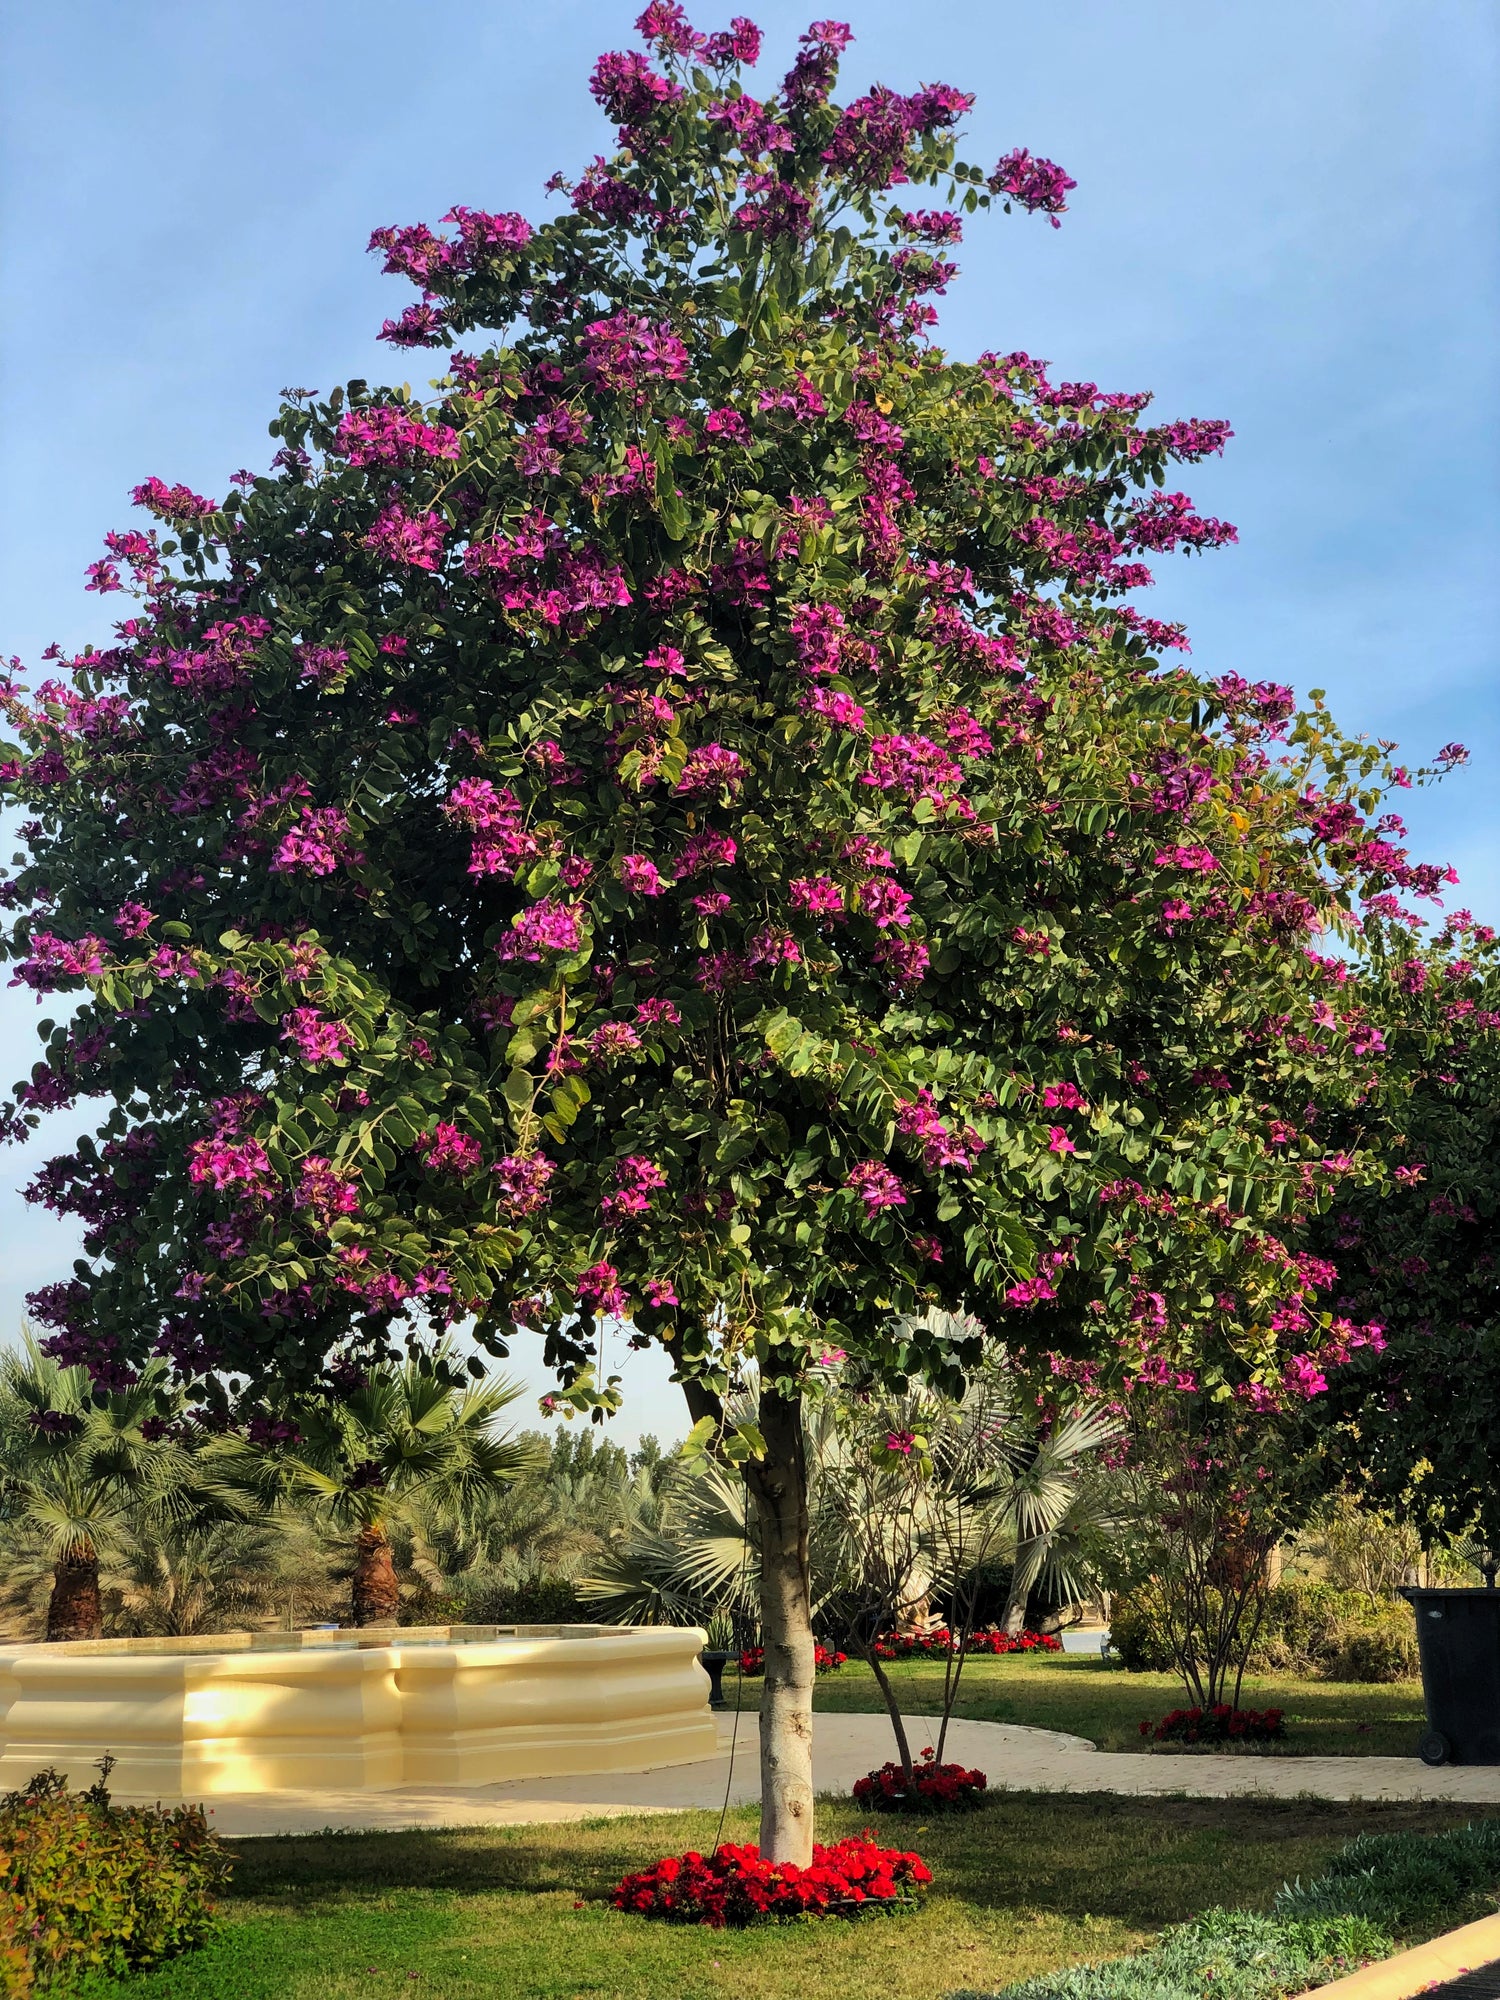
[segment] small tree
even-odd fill
[[[1018,351],[954,362],[929,340],[965,216],[1000,204],[1058,219],[1072,181],[1022,148],[987,170],[957,160],[953,132],[972,100],[948,85],[831,100],[847,27],[815,23],[773,94],[743,89],[761,37],[748,21],[706,37],[657,0],[639,23],[656,56],[606,54],[590,81],[621,146],[570,183],[547,224],[469,209],[374,236],[388,268],[422,288],[386,337],[414,351],[493,330],[448,356],[432,402],[363,383],[283,402],[271,475],[240,474],[223,504],[152,478],[136,494],[167,530],[113,535],[90,587],[138,586],[140,612],[8,711],[21,741],[0,768],[29,819],[9,947],[25,984],[85,997],[17,1098],[13,1127],[84,1093],[113,1100],[100,1130],[39,1175],[34,1196],[86,1220],[86,1261],[36,1300],[60,1353],[110,1386],[158,1351],[211,1403],[278,1414],[285,1397],[367,1373],[399,1338],[470,1315],[488,1352],[534,1330],[575,1408],[604,1411],[618,1394],[594,1375],[607,1322],[670,1354],[694,1419],[745,1470],[763,1549],[762,1846],[778,1860],[810,1855],[812,1654],[802,1405],[830,1347],[870,1386],[959,1389],[982,1343],[934,1331],[926,1307],[974,1313],[1038,1366],[1294,1397],[1323,1335],[1277,1332],[1278,1301],[1311,1292],[1274,1237],[1361,1165],[1312,1137],[1305,1108],[1353,1102],[1374,1071],[1367,1010],[1309,943],[1362,897],[1427,880],[1370,822],[1389,766],[1281,688],[1159,664],[1184,636],[1126,604],[1154,554],[1233,538],[1167,484],[1170,467],[1222,449],[1223,422],[1145,422],[1146,398],[1063,381]],[[756,1421],[725,1428],[725,1395],[748,1360],[761,1382]]]

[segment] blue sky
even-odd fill
[[[1496,688],[1497,347],[1500,28],[1491,0],[1070,0],[1066,6],[995,0],[849,1],[855,34],[840,93],[942,80],[978,93],[964,154],[985,166],[1017,144],[1059,160],[1080,182],[1062,228],[1002,215],[972,224],[941,334],[955,354],[1020,347],[1051,360],[1059,377],[1156,392],[1159,416],[1227,416],[1237,433],[1223,462],[1183,472],[1196,501],[1240,526],[1240,544],[1201,560],[1160,563],[1151,612],[1185,620],[1204,668],[1326,688],[1345,727],[1397,738],[1414,764],[1456,737],[1474,760],[1437,792],[1407,798],[1416,851],[1459,868],[1464,903],[1500,923],[1500,708]],[[0,147],[4,259],[0,275],[0,649],[34,663],[44,644],[107,638],[109,606],[81,591],[104,530],[128,524],[127,489],[150,473],[220,495],[233,469],[267,463],[266,425],[280,387],[421,375],[424,360],[381,349],[373,333],[413,295],[363,253],[373,226],[435,219],[455,202],[540,215],[551,170],[575,170],[610,139],[585,87],[597,51],[631,44],[631,4],[457,0],[163,0],[128,8],[116,0],[24,1],[10,12]],[[15,1195],[44,1146],[0,1158],[0,1337],[16,1325],[24,1292],[67,1270],[73,1237]],[[631,1410],[618,1429],[682,1430],[674,1391],[631,1356]],[[34,1061],[32,998],[0,990],[0,1068],[9,1079]],[[772,88],[810,11],[777,3],[749,8],[768,33],[759,87]]]

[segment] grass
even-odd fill
[[[938,1878],[925,1909],[909,1918],[721,1932],[649,1924],[608,1907],[614,1881],[660,1855],[712,1843],[717,1816],[699,1813],[561,1826],[303,1837],[243,1842],[222,1938],[201,1952],[125,1983],[96,1979],[80,1991],[91,2000],[392,2000],[399,1995],[453,2000],[717,2000],[729,1994],[756,2000],[937,2000],[958,1988],[989,1989],[1079,1960],[1134,1951],[1160,1929],[1220,1900],[1264,1910],[1285,1878],[1315,1873],[1357,1831],[1435,1831],[1473,1816],[1457,1805],[1005,1795],[958,1819],[881,1823],[885,1840],[918,1846]],[[852,1805],[822,1804],[819,1834],[831,1840],[866,1823]],[[730,1813],[725,1837],[754,1839],[754,1812]]]
[[[968,1661],[964,1668],[957,1714],[971,1718],[1032,1725],[1085,1737],[1104,1750],[1174,1755],[1147,1745],[1138,1725],[1187,1703],[1180,1682],[1170,1674],[1131,1673],[1089,1655],[1013,1656]],[[1241,1699],[1243,1707],[1281,1707],[1287,1714],[1288,1739],[1269,1754],[1414,1756],[1425,1722],[1419,1681],[1372,1685],[1269,1675],[1246,1678]],[[840,1672],[819,1678],[815,1706],[830,1712],[864,1712],[883,1708],[871,1674],[863,1663],[851,1660]],[[888,1669],[904,1709],[913,1715],[940,1712],[943,1668],[934,1662],[896,1662]],[[749,1679],[742,1684],[746,1710],[758,1708],[759,1682]],[[725,1695],[735,1701],[733,1668],[725,1676]]]

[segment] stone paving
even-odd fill
[[[1426,1767],[1414,1758],[1101,1752],[1083,1738],[1017,1725],[960,1719],[951,1725],[944,1756],[985,1770],[991,1789],[1145,1795],[1314,1797],[1331,1800],[1428,1799],[1500,1806],[1500,1767]],[[759,1791],[757,1717],[741,1717],[736,1738],[732,1715],[719,1716],[720,1754],[700,1762],[639,1772],[442,1789],[413,1787],[378,1793],[288,1793],[221,1798],[214,1802],[213,1823],[227,1836],[411,1827],[518,1826],[719,1807],[754,1802]],[[819,1792],[848,1795],[855,1779],[893,1755],[893,1735],[884,1715],[824,1714],[815,1717],[815,1781]],[[932,1740],[926,1717],[908,1720],[914,1755]]]

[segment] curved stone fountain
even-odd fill
[[[527,1778],[641,1770],[711,1757],[717,1748],[706,1674],[697,1661],[705,1636],[694,1628],[625,1628],[574,1625],[393,1628],[0,1646],[0,1789],[15,1788],[48,1765],[78,1784],[90,1782],[99,1757],[116,1759],[109,1786],[117,1796],[172,1801],[257,1792],[385,1790],[408,1785],[467,1786]]]

